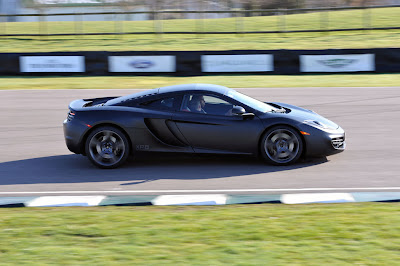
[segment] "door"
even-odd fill
[[[197,152],[227,152],[252,154],[257,151],[259,137],[262,130],[262,124],[259,118],[255,116],[251,119],[245,119],[240,115],[233,115],[231,111],[234,105],[221,97],[217,95],[207,95],[195,93],[184,95],[180,110],[171,117],[187,141],[193,148]]]

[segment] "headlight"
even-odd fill
[[[335,131],[336,129],[331,127],[327,125],[322,122],[314,120],[306,120],[302,123],[304,123],[311,126],[319,129],[325,131],[329,132],[330,131]]]

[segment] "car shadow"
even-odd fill
[[[303,160],[293,165],[287,166],[277,166],[267,165],[258,159],[246,156],[206,155],[168,154],[156,154],[146,155],[131,159],[121,167],[116,169],[100,169],[94,166],[84,156],[72,154],[68,155],[53,156],[14,161],[0,163],[0,185],[29,184],[52,183],[76,183],[120,181],[122,185],[133,185],[163,179],[188,180],[201,179],[209,179],[265,173],[288,171],[320,164],[327,162],[326,157]]]

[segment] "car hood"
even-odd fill
[[[285,117],[289,119],[294,120],[300,123],[304,122],[306,120],[311,120],[321,122],[326,125],[330,128],[335,129],[339,128],[339,126],[335,123],[327,119],[311,110],[306,109],[296,106],[284,103],[274,102],[267,103],[278,108],[282,107],[286,109],[286,112],[282,113],[267,113],[266,112],[265,117],[270,117],[271,114],[276,115],[281,117]]]

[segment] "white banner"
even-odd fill
[[[23,72],[85,72],[85,56],[20,56],[20,71]]]
[[[371,71],[375,71],[375,54],[346,54],[344,55],[300,55],[300,71],[303,72],[350,72]]]
[[[249,54],[245,55],[202,55],[201,60],[202,72],[259,72],[272,71],[274,70],[273,61],[273,55],[269,54]]]
[[[176,72],[176,56],[108,56],[109,68],[109,72]]]

